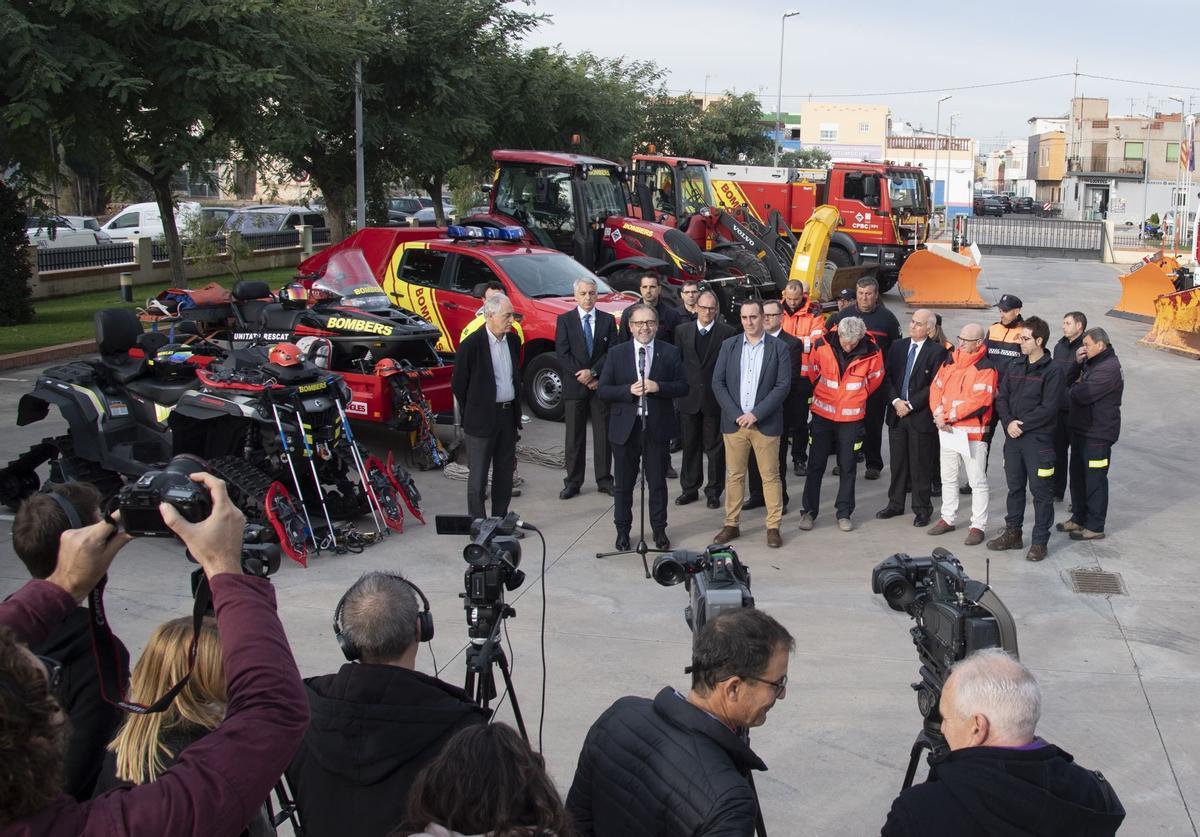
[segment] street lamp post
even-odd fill
[[[933,175],[934,203],[936,207],[936,186],[938,170],[938,154],[940,142],[940,108],[942,103],[952,98],[952,95],[948,95],[937,100],[937,105],[935,123],[935,142],[934,149],[935,153],[933,165]],[[943,205],[947,204],[945,197],[946,191],[944,187],[943,198]]]
[[[1172,193],[1171,204],[1173,221],[1172,238],[1172,247],[1174,254],[1178,256],[1179,244],[1180,213],[1178,204],[1180,192],[1182,187],[1182,165],[1177,161],[1182,160],[1182,153],[1177,158],[1176,186]],[[1186,105],[1184,99],[1177,97],[1167,97],[1172,101],[1179,103],[1180,107],[1180,121],[1181,125],[1180,142],[1181,152],[1186,141]],[[1145,159],[1144,163],[1148,172],[1149,154],[1143,154]],[[1186,224],[1186,214],[1183,220]]]
[[[949,215],[949,196],[952,173],[952,145],[954,134],[954,125],[955,117],[961,114],[955,113],[951,113],[949,117],[949,124],[947,142],[947,176],[945,182],[943,193],[943,201],[945,209],[945,213]]]
[[[777,114],[773,160],[773,166],[778,166],[780,151],[782,127],[782,86],[784,55],[784,40],[786,19],[797,16],[800,12],[788,10],[781,15],[781,28],[779,74],[779,79],[777,91]]]

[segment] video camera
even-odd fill
[[[734,549],[726,545],[712,544],[703,552],[680,550],[660,555],[653,561],[652,576],[662,586],[672,586],[683,581],[689,593],[690,603],[684,610],[685,619],[695,638],[704,625],[725,611],[754,607],[754,599],[750,591],[751,577],[749,568],[740,561]]]
[[[474,519],[469,516],[451,515],[439,515],[434,519],[438,535],[465,535],[471,537],[471,541],[463,550],[463,557],[468,565],[464,578],[465,592],[459,595],[464,599],[469,637],[480,640],[489,638],[498,619],[515,613],[503,601],[503,590],[514,591],[525,581],[525,573],[518,568],[521,560],[521,545],[515,534],[518,520],[515,512],[503,517]]]

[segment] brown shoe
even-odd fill
[[[1001,535],[987,542],[987,549],[996,551],[1018,549],[1023,548],[1023,538],[1021,529],[1005,529]]]
[[[928,535],[941,535],[955,530],[955,526],[947,523],[942,519],[938,519],[940,520],[927,530]]]
[[[983,542],[985,537],[984,531],[980,529],[972,527],[970,528],[964,544],[968,546],[974,546]]]
[[[1038,562],[1044,560],[1047,555],[1047,547],[1044,545],[1032,544],[1025,557],[1027,561]]]
[[[740,529],[736,526],[725,526],[713,537],[713,542],[720,544],[725,544],[740,536]]]
[[[1105,532],[1096,532],[1082,527],[1077,531],[1071,532],[1069,536],[1072,540],[1096,540],[1105,538]]]
[[[776,528],[767,529],[767,544],[769,548],[780,548],[782,545],[782,540],[780,530]]]
[[[1076,522],[1072,519],[1067,519],[1066,521],[1056,524],[1056,531],[1069,533],[1072,532],[1081,531],[1084,527]]]

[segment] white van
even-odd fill
[[[133,204],[120,211],[100,228],[113,239],[132,240],[141,237],[160,238],[165,235],[161,214],[156,202]],[[177,204],[175,213],[176,227],[182,233],[187,215],[196,215],[199,211],[199,203],[187,202]]]

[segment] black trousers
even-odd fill
[[[1108,502],[1108,477],[1111,455],[1111,444],[1105,441],[1087,438],[1080,434],[1071,434],[1070,484],[1073,521],[1093,532],[1103,532],[1105,528]]]
[[[495,428],[489,436],[484,437],[465,434],[469,472],[467,484],[467,498],[468,514],[475,519],[490,516],[485,513],[485,495],[491,470],[491,517],[502,516],[508,514],[512,493],[517,429],[511,411],[518,409],[516,402],[509,402],[511,406],[498,415]]]
[[[724,490],[725,476],[725,463],[723,438],[720,429],[720,413],[708,415],[701,412],[691,414],[680,414],[682,449],[682,461],[680,471],[680,487],[684,493],[698,492],[702,485],[705,496],[712,499],[718,499]],[[705,461],[707,461],[707,482],[705,478]]]
[[[1035,521],[1031,539],[1034,545],[1047,545],[1054,513],[1053,498],[1053,478],[1056,465],[1052,431],[1048,429],[1024,434],[1014,440],[1005,433],[1004,466],[1008,490],[1006,524],[1009,529],[1022,529],[1026,500],[1026,485],[1033,499]]]
[[[795,387],[792,393],[794,404],[789,410],[788,418],[793,422],[790,429],[792,463],[806,462],[808,458],[810,404],[813,393],[813,383],[804,377]]]
[[[633,430],[625,444],[613,444],[615,480],[614,485],[614,523],[618,532],[630,532],[633,524],[633,493],[640,468],[642,431],[640,423],[635,423]],[[667,494],[666,475],[669,453],[668,443],[659,441],[648,435],[645,446],[645,458],[641,462],[645,469],[646,486],[650,524],[653,532],[663,532],[667,525]]]
[[[907,418],[900,418],[896,426],[889,428],[889,439],[891,476],[888,495],[888,508],[897,511],[904,511],[907,492],[911,489],[912,495],[911,505],[914,515],[931,516],[933,511],[931,495],[933,476],[938,469],[938,459],[940,451],[936,430],[929,432],[918,431]]]
[[[864,427],[864,444],[862,449],[865,456],[865,467],[869,469],[883,470],[882,447],[883,428],[887,403],[886,395],[882,386],[873,393],[867,399]]]
[[[609,405],[594,393],[582,399],[564,399],[566,475],[563,486],[578,490],[584,482],[586,470],[586,438],[587,424],[590,417],[592,431],[594,470],[597,487],[612,485],[611,461],[612,457],[607,432]]]
[[[1053,491],[1055,498],[1061,498],[1065,496],[1068,485],[1070,469],[1068,462],[1071,445],[1070,433],[1068,423],[1069,413],[1065,411],[1060,411],[1055,427],[1053,438],[1057,465],[1053,481]]]
[[[855,447],[863,430],[863,422],[834,422],[814,413],[811,419],[810,428],[812,440],[809,457],[809,465],[804,489],[803,510],[815,518],[819,510],[821,486],[829,455],[835,452],[840,470],[839,487],[835,506],[838,519],[850,518],[855,508],[856,455]]]

